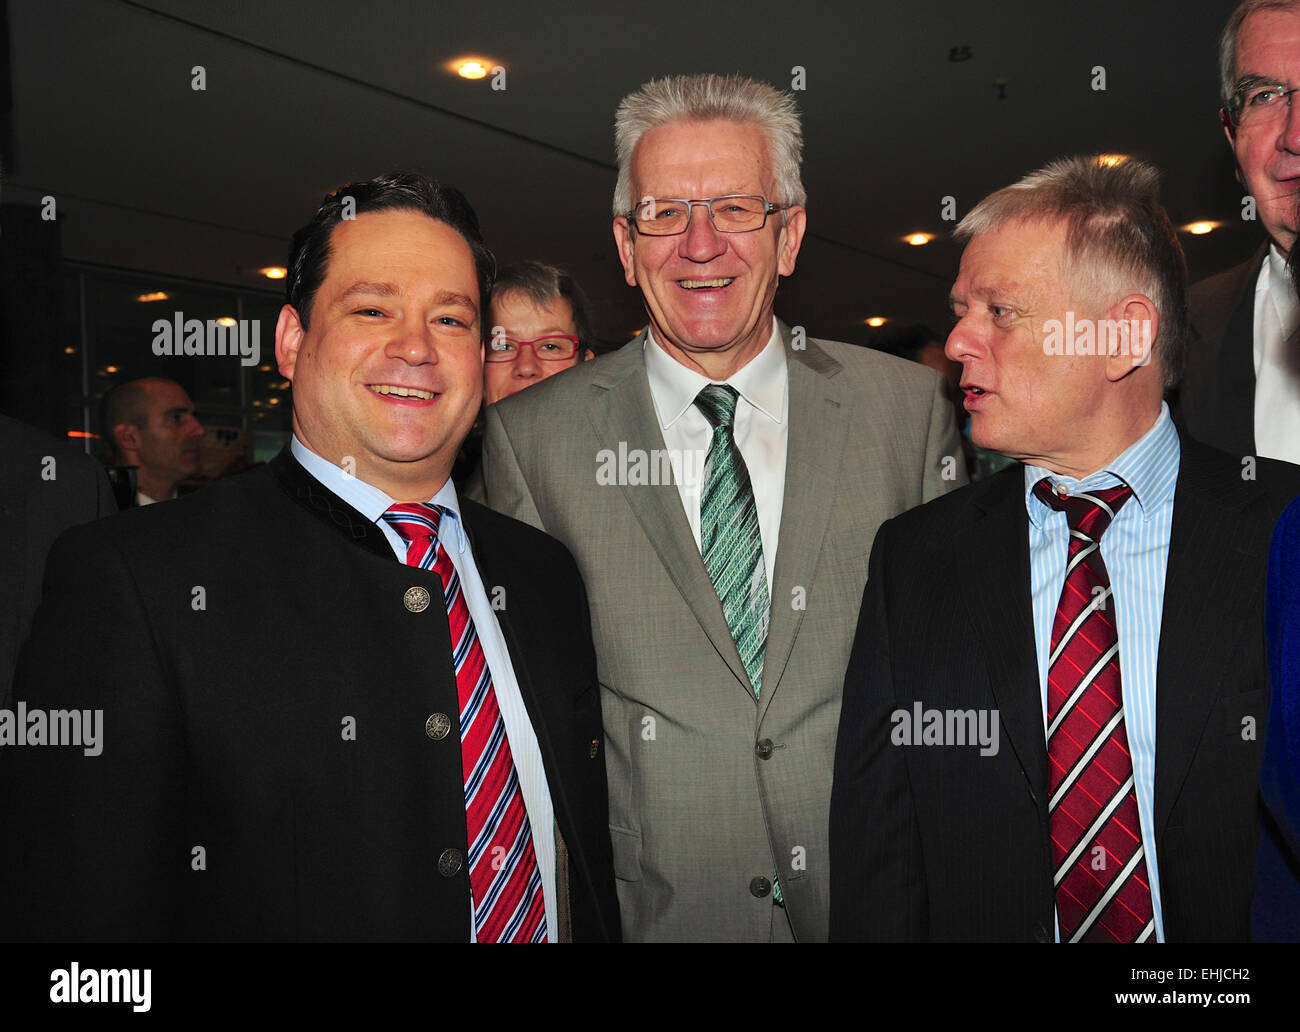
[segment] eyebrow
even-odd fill
[[[1262,85],[1285,85],[1280,78],[1255,74],[1248,74],[1240,77],[1234,85],[1233,93],[1238,93]]]
[[[358,282],[351,286],[339,296],[336,303],[345,304],[358,297],[392,297],[400,295],[401,291],[395,284],[383,282]],[[434,299],[434,304],[457,306],[462,307],[478,315],[478,307],[474,300],[467,295],[455,291],[443,290],[438,293]]]

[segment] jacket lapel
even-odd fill
[[[809,339],[804,349],[792,350],[789,326],[777,321],[785,346],[789,383],[787,451],[779,541],[773,576],[770,625],[764,660],[761,707],[764,711],[777,691],[805,613],[804,607],[795,608],[792,602],[795,587],[812,588],[839,476],[849,421],[850,399],[844,398],[845,386],[835,378],[842,365]]]
[[[1184,436],[1174,505],[1157,661],[1155,808],[1156,834],[1163,835],[1179,790],[1217,700],[1235,648],[1241,643],[1241,621],[1260,604],[1258,580],[1250,574],[1260,566],[1259,547],[1239,531],[1239,514],[1261,490],[1256,482],[1216,470],[1212,451]]]
[[[752,694],[747,674],[725,620],[721,605],[693,538],[677,485],[670,483],[635,485],[624,482],[619,485],[630,510],[638,520],[658,558],[692,614],[737,679],[739,688]],[[592,382],[596,391],[589,412],[599,448],[631,455],[639,450],[652,459],[667,448],[657,422],[643,357],[644,333],[604,361],[604,373]]]
[[[976,640],[982,643],[989,679],[1003,733],[1010,742],[1028,779],[1040,809],[1046,820],[1048,773],[1042,698],[1037,662],[1030,590],[1031,580],[1028,544],[1028,516],[1025,510],[1022,467],[1018,464],[972,489],[973,521],[954,533],[952,542],[953,570],[965,570],[957,579],[965,597],[967,611],[976,631]]]

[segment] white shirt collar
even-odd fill
[[[381,517],[396,501],[380,489],[358,478],[313,452],[298,439],[295,433],[290,444],[292,454],[305,470],[329,490],[345,501],[369,520],[382,528]],[[458,554],[465,551],[464,532],[457,495],[452,481],[449,476],[444,485],[427,503],[444,507],[448,512],[452,529],[449,534],[446,517],[440,527],[439,537],[445,545],[451,539]]]
[[[725,382],[752,406],[774,423],[781,423],[785,408],[785,397],[788,381],[784,344],[774,316],[771,334],[763,350]],[[646,368],[662,429],[672,426],[694,403],[700,391],[713,381],[669,356],[656,339],[650,327],[644,348]]]

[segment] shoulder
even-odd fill
[[[1181,456],[1179,477],[1180,487],[1185,483],[1189,489],[1207,491],[1228,503],[1240,498],[1261,498],[1276,518],[1300,492],[1300,466],[1285,461],[1255,456],[1240,456],[1220,450],[1184,435],[1180,437]]]
[[[528,524],[496,511],[470,498],[460,498],[461,511],[467,528],[471,535],[476,555],[489,556],[496,565],[506,564],[521,570],[531,570],[549,567],[570,569],[576,573],[576,563],[567,547],[558,540]]]
[[[1216,327],[1224,323],[1255,281],[1267,252],[1267,243],[1246,261],[1198,281],[1190,286],[1188,294],[1189,315],[1193,324],[1199,327]]]
[[[865,382],[884,382],[897,384],[923,391],[928,395],[934,392],[939,375],[936,371],[917,363],[867,347],[829,340],[811,338],[810,343],[815,345],[829,358],[838,364],[844,372],[855,380]]]
[[[1015,517],[1026,518],[1023,502],[1024,484],[1022,465],[1017,463],[979,482],[962,486],[893,517],[878,531],[877,542],[886,537],[890,551],[907,546],[928,549],[950,547],[955,533],[981,519]]]
[[[166,556],[192,548],[214,549],[224,540],[259,534],[258,518],[267,519],[266,506],[282,495],[263,466],[217,482],[176,500],[129,509],[108,520],[102,520],[73,528],[63,534],[56,547],[63,549],[118,551],[125,555],[138,555],[155,566]]]
[[[530,425],[569,424],[582,418],[586,404],[593,394],[615,387],[628,377],[643,373],[644,365],[641,341],[639,337],[615,351],[578,364],[488,407],[489,416],[494,414],[507,424],[522,422]],[[544,415],[545,423],[537,421]]]
[[[28,481],[57,486],[62,480],[65,486],[85,486],[106,478],[102,465],[92,457],[67,442],[8,417],[0,416],[0,454],[2,458],[6,490],[15,490]]]

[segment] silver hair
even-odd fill
[[[1158,198],[1159,173],[1153,166],[1130,158],[1114,164],[1095,155],[1058,160],[985,198],[961,220],[954,234],[963,242],[1012,222],[1061,220],[1067,224],[1066,249],[1060,260],[1063,281],[1102,304],[1136,291],[1152,299],[1160,321],[1152,350],[1160,359],[1165,388],[1176,387],[1182,370],[1189,332],[1186,264],[1176,232]]]
[[[1258,12],[1274,10],[1283,11],[1300,11],[1300,0],[1244,0],[1233,12],[1223,30],[1219,44],[1219,64],[1221,99],[1223,108],[1227,110],[1231,105],[1237,82],[1236,55],[1236,46],[1242,25],[1249,16]]]
[[[793,97],[768,85],[737,75],[702,74],[654,79],[622,99],[616,114],[614,130],[619,173],[613,203],[614,216],[626,215],[634,206],[630,164],[637,145],[646,132],[672,122],[693,122],[720,119],[757,125],[768,140],[770,168],[777,197],[766,198],[775,203],[803,205],[807,197],[801,180],[802,142],[801,119]]]

